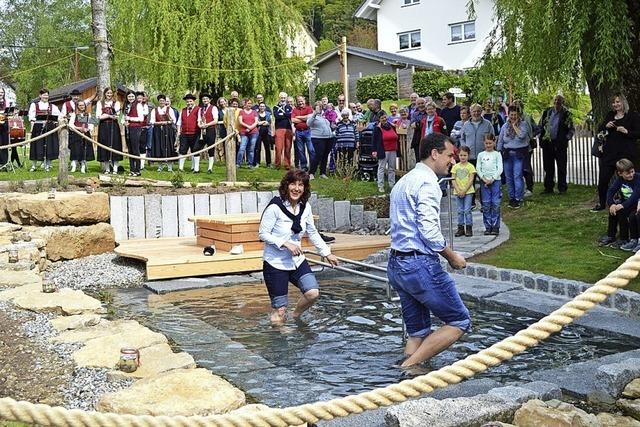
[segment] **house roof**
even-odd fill
[[[390,65],[405,66],[413,66],[422,69],[442,69],[443,67],[439,65],[422,61],[412,58],[396,54],[370,49],[352,46],[347,46],[347,51],[348,55],[353,55],[377,61],[386,63]],[[315,68],[323,62],[338,54],[338,47],[336,47],[320,55],[312,64]]]
[[[75,82],[50,90],[50,101],[55,102],[58,100],[66,98],[73,89],[77,89],[81,92],[97,86],[97,77],[92,77],[79,81]],[[118,83],[117,90],[122,92],[126,92],[129,90],[124,86]]]
[[[377,11],[380,7],[383,0],[363,0],[359,7],[356,10],[353,15],[353,17],[375,21],[377,18]]]

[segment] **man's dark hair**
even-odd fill
[[[443,96],[450,100],[454,100],[454,94],[450,92],[446,92]]]
[[[433,149],[437,149],[438,153],[442,153],[446,148],[446,142],[453,144],[453,142],[450,138],[443,134],[433,133],[428,135],[420,141],[419,153],[420,161],[427,159],[430,155]]]

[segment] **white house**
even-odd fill
[[[287,52],[287,57],[299,56],[307,62],[311,61],[315,56],[315,51],[318,46],[318,42],[316,39],[305,25],[300,25],[297,29],[293,31],[293,38],[289,37],[286,38]]]
[[[489,36],[494,24],[494,0],[474,0],[475,10],[475,18],[470,18],[468,12],[468,0],[449,0],[445,2],[434,0],[364,0],[353,17],[377,21],[378,50],[399,54],[430,63],[439,65],[448,70],[460,70],[474,67],[482,55],[489,40]]]

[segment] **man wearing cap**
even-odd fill
[[[136,100],[132,103],[128,113],[125,116],[125,120],[129,125],[129,141],[128,151],[130,155],[140,156],[143,151],[146,155],[146,142],[145,121],[148,114],[146,107],[143,103],[143,96],[142,92],[136,92]],[[129,158],[130,168],[130,176],[139,176],[141,168],[141,159]]]
[[[70,115],[75,112],[77,108],[77,104],[79,100],[81,93],[78,89],[74,89],[69,93],[70,99],[64,102],[62,106],[60,111],[61,113],[61,117],[65,117],[68,121]],[[91,102],[95,99],[96,95],[94,95],[84,100],[86,107],[90,106]]]
[[[187,102],[187,107],[183,108],[178,119],[177,125],[179,137],[179,155],[186,155],[189,150],[192,152],[196,151],[200,134],[200,130],[198,126],[199,107],[195,105],[196,98],[193,94],[189,93],[183,99]],[[199,173],[199,165],[200,155],[195,155],[192,160],[194,173]],[[179,160],[179,170],[182,171],[184,170],[185,157]]]
[[[215,143],[216,137],[216,126],[218,123],[218,111],[217,107],[211,104],[211,96],[207,93],[201,94],[202,106],[199,110],[198,125],[202,133],[204,145],[211,146]],[[208,152],[208,166],[207,173],[211,174],[215,157],[215,148],[211,148]]]
[[[387,271],[390,285],[397,291],[400,298],[403,319],[409,336],[405,348],[406,359],[401,365],[405,367],[418,364],[430,359],[457,341],[471,326],[469,312],[460,298],[453,279],[441,266],[439,256],[444,257],[452,268],[459,269],[466,267],[466,259],[448,247],[440,226],[440,204],[442,195],[437,176],[446,176],[453,161],[454,145],[451,139],[445,135],[431,133],[420,142],[419,157],[415,168],[401,178],[393,188],[390,197],[391,248]],[[445,324],[433,332],[431,327],[431,313]]]

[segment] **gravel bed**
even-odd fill
[[[62,391],[66,402],[65,406],[69,409],[94,410],[97,403],[102,396],[106,393],[115,392],[128,387],[133,384],[134,379],[112,380],[107,380],[108,369],[88,368],[79,367],[74,370],[69,387]]]
[[[46,277],[54,281],[58,288],[70,288],[80,290],[97,290],[111,288],[117,288],[140,287],[145,281],[145,271],[143,262],[121,257],[113,252],[72,260],[53,263],[45,273]]]

